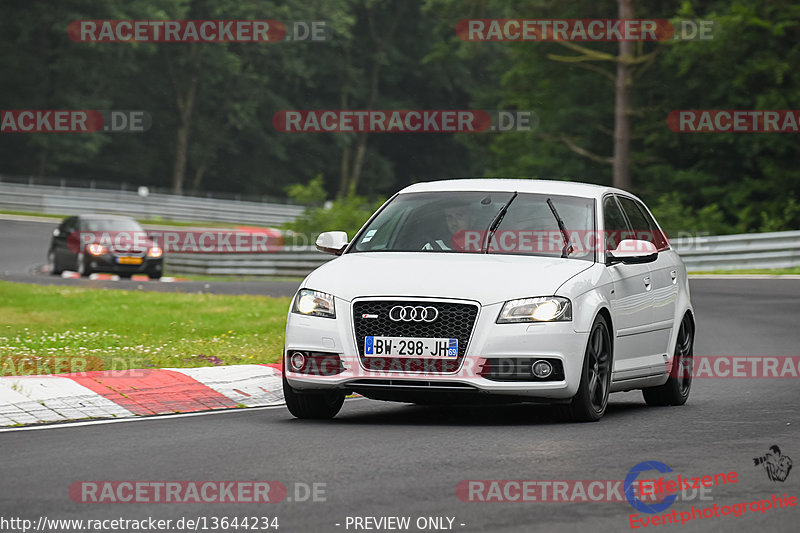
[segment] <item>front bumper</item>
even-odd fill
[[[299,391],[314,391],[329,389],[360,392],[369,388],[414,392],[424,391],[446,395],[456,392],[467,392],[482,395],[501,395],[544,400],[566,400],[577,394],[588,333],[575,331],[573,322],[506,324],[495,324],[503,303],[480,307],[473,331],[464,358],[455,372],[437,372],[432,370],[412,371],[418,365],[406,366],[403,360],[383,371],[369,370],[362,364],[354,333],[351,302],[336,299],[336,319],[300,315],[289,312],[285,340],[285,355],[295,351],[337,354],[341,362],[335,373],[325,372],[321,375],[293,372],[288,364],[283,365],[288,384]],[[511,361],[530,358],[555,360],[561,363],[563,374],[557,380],[505,381],[484,378],[486,365],[498,360]]]
[[[94,256],[87,254],[86,259],[87,264],[92,271],[97,272],[104,272],[122,274],[131,274],[142,273],[161,274],[163,269],[163,257],[154,258],[146,256],[123,256],[111,253],[108,253],[100,255]],[[118,262],[120,257],[136,257],[142,260],[140,264],[126,264]]]

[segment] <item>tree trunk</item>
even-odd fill
[[[630,143],[631,139],[630,124],[630,95],[631,91],[630,64],[634,54],[634,41],[620,41],[617,65],[615,92],[615,117],[614,140],[613,175],[613,186],[619,188],[629,190],[631,183],[630,176]],[[632,0],[618,0],[619,12],[619,19],[629,19],[633,18]]]
[[[209,165],[208,158],[204,158],[197,167],[195,171],[193,180],[191,188],[192,192],[196,194],[198,191],[202,182],[204,176],[207,170]]]
[[[176,134],[176,141],[175,156],[172,175],[172,193],[178,195],[182,193],[187,161],[189,137],[189,125],[183,123],[178,126]]]
[[[348,142],[343,149],[340,161],[340,182],[337,196],[341,198],[345,196],[349,190],[350,168],[350,145]],[[340,94],[340,109],[344,110],[348,108],[348,101],[349,79],[348,82],[343,82]],[[347,53],[348,63],[349,65],[349,53]]]
[[[355,195],[360,178],[366,153],[366,148],[368,132],[359,132],[357,139],[354,162],[351,175],[349,180],[348,195]],[[366,109],[372,110],[377,100],[379,88],[380,70],[380,57],[374,57],[370,82],[370,89]]]
[[[41,151],[37,159],[38,160],[36,168],[34,175],[36,177],[44,177],[46,172],[47,167],[48,155],[49,146],[44,146]]]
[[[191,124],[193,116],[199,83],[199,76],[196,69],[195,60],[197,52],[196,46],[192,45],[188,61],[190,72],[187,88],[182,90],[174,70],[173,64],[165,48],[161,48],[167,69],[167,73],[175,91],[175,99],[178,112],[178,125],[176,133],[176,143],[172,177],[172,193],[178,195],[182,193],[186,172]]]

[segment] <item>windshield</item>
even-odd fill
[[[144,231],[140,225],[135,220],[119,219],[85,219],[81,220],[81,231]]]
[[[564,222],[572,246],[568,258],[595,261],[593,248],[582,244],[594,230],[594,199],[554,195],[504,192],[448,192],[407,193],[398,195],[360,232],[350,252],[392,251],[438,253],[477,253],[535,255],[558,257],[564,255],[565,244],[564,235],[548,202],[549,199]],[[489,228],[496,225],[490,235]]]

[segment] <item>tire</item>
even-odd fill
[[[76,268],[81,277],[88,277],[92,272],[90,267],[86,264],[85,255],[82,253],[78,253],[76,260]]]
[[[694,327],[691,317],[687,312],[682,319],[678,334],[669,378],[666,383],[660,386],[642,389],[643,396],[646,403],[653,406],[676,406],[685,404],[689,396],[692,382]]]
[[[598,315],[593,324],[589,334],[583,364],[580,383],[578,391],[571,401],[565,408],[565,414],[569,420],[577,422],[594,422],[600,420],[605,413],[607,406],[610,387],[613,358],[611,340],[608,323],[602,315]]]
[[[162,273],[160,272],[150,272],[152,273],[147,273],[148,277],[152,280],[160,280],[161,276],[162,278]]]
[[[300,393],[291,387],[286,380],[285,371],[282,378],[284,398],[288,409],[293,416],[299,419],[332,419],[340,410],[343,404],[345,397],[345,393],[341,392]]]
[[[51,275],[59,275],[64,271],[59,266],[57,259],[53,250],[50,250],[47,255],[47,261],[49,269]]]

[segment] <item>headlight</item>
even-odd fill
[[[317,316],[329,318],[335,318],[334,299],[332,295],[322,292],[309,289],[301,289],[296,296],[292,310],[293,313],[304,315]]]
[[[152,246],[148,251],[148,256],[154,258],[158,258],[162,256],[163,252],[161,248],[157,246]]]
[[[98,244],[90,244],[87,248],[88,252],[92,255],[96,256],[104,254],[107,250],[105,246]]]
[[[550,297],[545,297],[529,298],[507,301],[504,305],[497,319],[497,323],[541,322],[550,321],[572,321],[571,305],[570,301],[566,298],[555,296]]]

